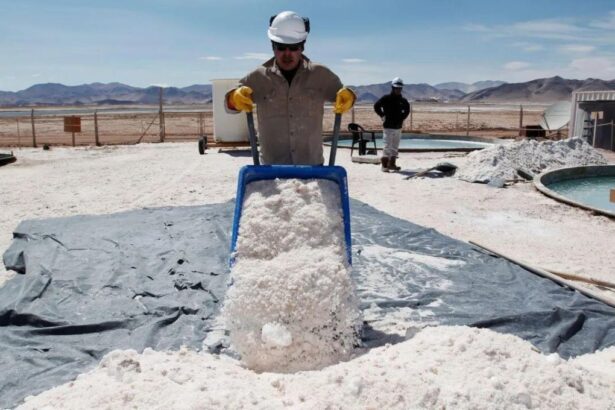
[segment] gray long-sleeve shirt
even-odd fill
[[[320,165],[324,163],[322,125],[325,101],[335,102],[336,92],[343,87],[339,77],[326,67],[312,62],[304,56],[290,85],[281,72],[273,57],[241,80],[239,84],[250,87],[253,91],[252,97],[257,108],[258,130],[262,164],[270,164]]]

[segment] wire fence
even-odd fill
[[[208,108],[198,111],[165,111],[161,113],[152,108],[149,112],[134,112],[129,109],[110,112],[80,109],[81,127],[81,132],[74,134],[74,145],[93,145],[132,144],[141,142],[188,141],[207,136],[211,139],[214,131],[212,109]],[[502,138],[523,135],[527,126],[538,124],[545,106],[522,106],[486,104],[464,105],[455,104],[413,103],[411,113],[404,123],[404,131],[409,132]],[[42,145],[73,145],[73,134],[64,131],[64,117],[71,114],[69,109],[55,114],[52,110],[35,109],[26,111],[0,111],[0,146],[11,147]],[[349,123],[355,122],[370,130],[382,130],[382,121],[375,113],[371,104],[360,104],[344,115],[342,121],[342,130],[346,130]],[[326,106],[322,129],[327,133],[332,132],[334,117],[331,108]],[[558,136],[563,137],[568,132],[565,128]],[[258,122],[258,111],[255,118]]]

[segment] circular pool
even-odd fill
[[[615,190],[615,165],[603,165],[601,166],[588,166],[564,168],[544,173],[534,182],[536,188],[546,195],[560,201],[605,215],[615,217],[615,202],[611,202],[611,190]]]
[[[494,141],[487,138],[443,135],[421,134],[416,134],[404,133],[400,142],[399,152],[406,152],[437,151],[470,151],[479,150],[493,145]],[[352,142],[352,137],[345,133],[339,137],[338,144],[338,148],[351,148]],[[383,147],[382,132],[375,133],[376,139],[376,148],[380,151]],[[330,145],[331,136],[325,137],[325,144]],[[373,144],[371,141],[367,143],[367,149],[373,149]],[[359,144],[355,143],[355,149],[357,149]]]

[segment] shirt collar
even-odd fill
[[[284,78],[282,73],[275,60],[274,56],[263,64],[263,66],[272,72]],[[304,70],[309,69],[311,62],[307,56],[303,55],[302,61],[300,63],[297,72],[298,73]]]

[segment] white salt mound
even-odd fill
[[[236,258],[270,259],[284,252],[293,252],[301,248],[314,248],[332,245],[339,248],[343,256],[344,243],[343,216],[339,188],[336,183],[326,180],[310,180],[286,179],[256,181],[247,185],[244,200],[236,251]]]
[[[252,369],[259,371],[291,372],[318,369],[349,358],[354,347],[359,343],[361,316],[346,257],[342,212],[338,185],[329,180],[288,180],[258,181],[247,185],[237,244],[236,261],[231,273],[232,285],[227,292],[223,312],[224,321],[233,347],[241,356],[243,362]]]
[[[568,140],[538,142],[531,140],[501,144],[470,153],[467,158],[467,162],[458,170],[456,176],[460,179],[472,182],[487,182],[495,179],[508,180],[518,179],[516,170],[520,168],[537,174],[542,172],[565,167],[608,164],[606,159],[596,150],[581,138],[576,137]]]
[[[228,357],[194,352],[183,348],[178,352],[156,352],[148,348],[141,355],[132,350],[110,352],[93,371],[80,376],[74,381],[27,399],[20,409],[61,408],[70,409],[99,408],[153,408],[198,409],[225,408],[266,409],[437,409],[615,409],[615,376],[590,371],[573,361],[566,361],[555,355],[541,355],[528,343],[514,336],[501,334],[485,329],[443,326],[424,329],[405,342],[376,348],[350,361],[337,364],[321,370],[292,374],[258,373],[242,367],[241,363]]]

